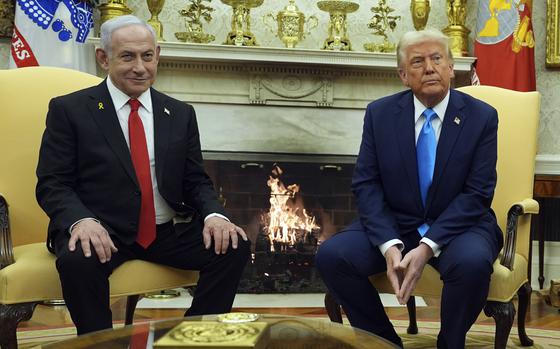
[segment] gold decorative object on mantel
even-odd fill
[[[377,43],[368,43],[364,44],[364,49],[371,52],[395,52],[395,44],[390,42],[389,43],[387,31],[392,31],[396,28],[397,22],[402,17],[389,15],[396,10],[386,5],[386,0],[379,0],[378,6],[371,7],[371,10],[374,14],[372,18],[368,24],[368,28],[373,29],[373,34],[378,35],[383,37],[383,42],[379,44]]]
[[[306,19],[304,14],[299,9],[295,3],[295,0],[289,0],[289,4],[275,16],[271,13],[267,14],[263,19],[264,24],[274,33],[275,31],[274,27],[270,24],[270,20],[277,21],[277,35],[287,48],[294,48],[298,42],[302,40],[310,33],[312,29],[316,28],[318,24],[318,20],[316,16],[311,16]]]
[[[177,39],[184,42],[197,43],[208,43],[214,41],[215,37],[216,36],[208,34],[203,31],[202,20],[206,21],[208,24],[212,19],[211,14],[215,9],[203,3],[206,2],[211,2],[211,0],[190,0],[190,4],[179,12],[180,15],[185,17],[186,32],[176,32],[175,35]]]
[[[159,21],[158,16],[164,6],[165,0],[146,0],[147,4],[151,17],[147,22],[149,24],[153,27],[156,33],[157,39],[159,41],[165,41],[163,38],[163,24]]]
[[[329,12],[330,16],[330,20],[328,28],[328,37],[325,41],[322,49],[327,50],[352,51],[350,39],[347,36],[347,14],[357,11],[359,7],[359,4],[351,1],[339,0],[332,0],[330,1],[317,1],[317,7],[323,11]]]
[[[560,0],[547,0],[547,4],[546,39],[547,43],[546,46],[546,68],[560,68]]]
[[[233,9],[232,19],[231,23],[232,29],[228,34],[224,44],[228,45],[245,46],[257,46],[255,35],[251,32],[250,13],[250,9],[260,6],[265,0],[221,0],[221,2],[232,7]]]
[[[12,37],[13,31],[14,20],[15,10],[15,1],[11,0],[0,0],[0,37]]]
[[[468,35],[471,31],[465,27],[466,15],[467,12],[466,7],[467,0],[446,0],[446,9],[449,25],[441,31],[450,38],[450,48],[454,56],[468,56]]]
[[[126,0],[108,0],[107,2],[102,4],[97,7],[100,12],[100,25],[110,19],[124,15],[132,14],[132,10],[126,5]]]
[[[427,23],[430,11],[430,0],[411,0],[410,9],[413,21],[414,28],[417,30],[423,30]]]

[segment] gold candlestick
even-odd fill
[[[225,45],[248,46],[257,46],[255,35],[251,32],[250,25],[251,27],[250,16],[250,9],[260,6],[265,0],[220,0],[225,4],[231,6],[233,9],[232,19],[231,23],[232,29],[228,34],[224,43]]]
[[[452,53],[456,56],[468,56],[468,34],[471,33],[469,29],[465,27],[466,15],[466,0],[447,0],[446,5],[447,14],[449,25],[441,31],[450,38],[450,46]]]
[[[147,22],[149,24],[153,27],[156,33],[157,39],[159,41],[165,41],[163,38],[163,24],[159,21],[158,17],[164,5],[165,0],[146,0],[149,11],[150,11],[151,17]]]
[[[304,39],[318,24],[318,20],[316,16],[311,16],[306,19],[304,14],[300,11],[295,3],[295,0],[289,0],[289,4],[275,16],[271,13],[267,14],[263,19],[264,24],[274,33],[274,29],[270,22],[272,20],[277,22],[277,37],[280,38],[287,48],[294,48],[298,42]],[[303,28],[307,27],[307,31]]]
[[[317,2],[317,6],[324,11],[329,12],[330,16],[328,31],[329,36],[325,41],[322,49],[327,50],[351,51],[351,43],[347,35],[347,14],[354,12],[359,9],[359,4],[354,2],[341,0],[333,0],[331,1],[321,1]]]
[[[124,15],[131,14],[132,10],[128,7],[125,0],[110,0],[98,6],[100,13],[100,25],[106,21],[110,19]]]
[[[430,9],[430,0],[411,0],[410,9],[412,16],[414,28],[417,30],[423,30],[425,27],[428,20]]]

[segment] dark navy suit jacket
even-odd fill
[[[46,122],[46,128],[42,141],[37,170],[38,182],[36,192],[39,203],[50,218],[47,244],[50,249],[56,236],[67,231],[70,226],[78,220],[87,217],[98,218],[112,236],[118,237],[123,243],[133,243],[136,238],[141,199],[140,190],[126,141],[105,81],[101,84],[51,100]],[[176,212],[187,214],[195,211],[202,218],[213,212],[225,214],[214,190],[213,185],[203,168],[198,128],[195,113],[192,106],[151,89],[154,123],[155,168],[159,193]]]
[[[360,218],[348,228],[365,230],[372,245],[377,246],[391,239],[401,239],[408,234],[418,234],[416,229],[426,221],[431,227],[425,236],[444,248],[457,235],[470,230],[483,235],[495,249],[495,256],[502,247],[503,239],[494,214],[490,207],[496,183],[497,139],[498,116],[496,110],[487,104],[461,92],[451,90],[449,102],[443,122],[437,150],[433,181],[428,194],[425,208],[422,203],[419,188],[416,155],[413,93],[409,90],[374,101],[368,105],[364,121],[363,136],[352,184],[352,189],[356,198]]]

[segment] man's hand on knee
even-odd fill
[[[238,234],[244,241],[248,241],[247,236],[243,229],[225,219],[218,217],[210,217],[204,221],[203,235],[203,239],[206,250],[210,248],[213,238],[214,242],[214,250],[216,254],[226,254],[231,239],[231,245],[233,249],[237,249],[238,245]]]
[[[412,293],[422,273],[424,266],[433,255],[433,250],[426,244],[420,242],[419,246],[407,253],[403,258],[398,267],[403,272],[404,276],[401,286],[400,292],[396,294],[400,304],[406,304]]]
[[[69,250],[73,252],[76,248],[76,243],[79,241],[85,257],[91,257],[91,246],[95,250],[100,262],[104,263],[110,260],[113,253],[118,251],[108,233],[106,229],[99,223],[95,220],[91,219],[84,219],[73,226],[68,244]]]

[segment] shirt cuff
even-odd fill
[[[378,246],[383,256],[385,256],[386,251],[391,247],[396,245],[398,249],[402,252],[404,250],[404,246],[403,242],[399,239],[392,239]]]
[[[212,217],[218,217],[228,221],[229,222],[231,221],[228,218],[221,214],[217,213],[212,213],[208,215],[204,218],[204,222],[206,222],[206,220]]]
[[[76,225],[81,222],[85,220],[92,220],[98,223],[100,223],[101,222],[97,219],[90,217],[85,217],[87,218],[83,218],[77,221],[71,225],[68,231],[71,234],[74,227]]]
[[[428,245],[432,250],[434,255],[434,257],[438,257],[440,255],[441,251],[441,250],[440,246],[430,239],[426,237],[423,237],[420,241],[420,243],[424,243]]]

